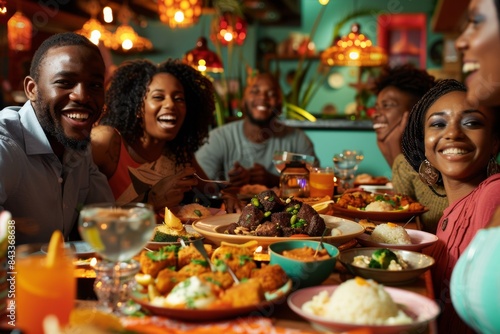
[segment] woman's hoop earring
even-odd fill
[[[496,161],[496,159],[492,156],[489,161],[487,167],[487,176],[489,177],[495,174],[500,172],[500,167]]]
[[[418,174],[422,182],[429,186],[435,185],[439,179],[440,175],[439,171],[434,167],[432,165],[426,158],[420,165]]]

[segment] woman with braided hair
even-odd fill
[[[450,280],[452,271],[458,259],[478,230],[484,227],[493,215],[495,209],[500,203],[500,176],[497,169],[496,158],[500,149],[500,112],[492,109],[473,107],[466,99],[466,89],[464,85],[455,80],[448,79],[439,82],[425,94],[412,110],[408,124],[403,134],[402,143],[403,153],[410,164],[420,175],[423,182],[433,189],[435,185],[443,185],[448,197],[449,207],[445,210],[437,228],[438,241],[430,251],[430,255],[437,261],[433,269],[434,292],[442,307],[442,314],[438,320],[441,333],[473,333],[460,319],[453,309],[450,298]]]
[[[214,89],[210,80],[191,67],[176,60],[169,60],[158,65],[146,60],[135,60],[126,62],[117,68],[112,77],[105,99],[105,113],[98,126],[92,130],[91,139],[94,160],[101,171],[108,177],[108,181],[118,203],[124,203],[141,201],[151,203],[157,211],[162,212],[166,206],[171,207],[178,205],[183,199],[185,193],[192,190],[207,199],[220,192],[214,184],[198,183],[194,173],[206,178],[205,174],[194,158],[194,153],[206,139],[215,108]],[[233,198],[229,198],[225,208],[233,212],[240,203]]]

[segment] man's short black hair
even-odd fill
[[[67,46],[80,45],[85,46],[97,52],[102,60],[102,56],[98,47],[85,37],[76,33],[72,32],[66,32],[53,35],[44,41],[36,51],[33,57],[30,68],[30,76],[37,82],[39,77],[40,65],[43,61],[48,51],[52,48]]]

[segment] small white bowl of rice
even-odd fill
[[[364,233],[358,236],[357,235],[357,240],[362,246],[369,247],[373,247],[397,249],[419,252],[423,249],[432,245],[439,239],[436,235],[423,231],[411,229],[405,229],[401,226],[392,223],[385,224],[381,224],[377,225],[371,234]]]
[[[411,239],[408,233],[404,227],[397,224],[391,223],[384,223],[376,226],[372,232],[370,236],[370,240],[377,243],[391,244],[402,245],[408,245],[412,243]]]
[[[372,334],[390,334],[411,331],[417,333],[425,331],[430,321],[436,318],[439,313],[439,307],[433,300],[418,294],[404,290],[385,287],[373,281],[356,277],[337,286],[319,286],[297,290],[288,297],[288,304],[293,311],[310,322],[317,329],[321,331],[348,331],[361,327],[370,329]]]

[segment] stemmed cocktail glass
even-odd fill
[[[106,286],[106,294],[96,290],[101,307],[113,313],[121,314],[128,291],[122,291],[124,286],[130,286],[122,279],[132,277],[139,268],[138,263],[131,259],[139,253],[151,238],[156,224],[154,212],[150,205],[141,203],[133,203],[122,205],[118,205],[111,203],[103,203],[85,206],[80,212],[79,225],[79,232],[83,239],[93,247],[97,254],[101,256],[103,260],[97,267],[102,275],[101,283]]]
[[[359,163],[365,158],[361,150],[344,150],[342,153],[334,155],[333,159],[335,175],[338,181],[339,192],[342,192],[353,187],[354,183],[355,174],[358,168]]]

